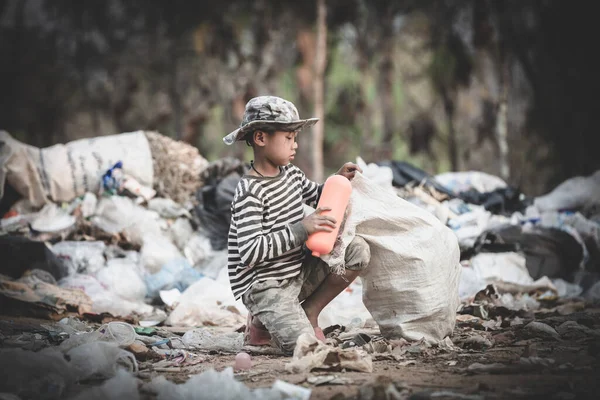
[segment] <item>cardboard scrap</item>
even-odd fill
[[[8,277],[0,275],[0,296],[4,297],[4,301],[0,302],[6,307],[6,312],[15,307],[27,313],[39,315],[57,315],[64,316],[65,313],[76,313],[80,315],[91,312],[92,308],[92,301],[86,293],[78,289],[64,289],[52,284],[30,276],[26,281],[13,280]]]

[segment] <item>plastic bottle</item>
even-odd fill
[[[313,256],[318,257],[324,254],[329,254],[332,250],[338,235],[339,228],[341,223],[351,195],[352,187],[349,181],[346,177],[339,175],[333,175],[326,180],[317,208],[322,207],[329,207],[333,210],[324,212],[320,215],[330,215],[336,219],[336,228],[331,232],[319,231],[310,235],[306,243],[307,247],[311,250]]]

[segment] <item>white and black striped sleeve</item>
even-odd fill
[[[302,186],[302,194],[304,202],[308,205],[314,208],[317,206],[320,197],[323,189],[323,184],[319,184],[309,179],[301,172]]]
[[[278,231],[265,232],[263,228],[263,203],[251,193],[247,192],[237,200],[232,208],[232,220],[236,227],[235,231],[240,259],[245,266],[252,267],[280,256],[302,245],[307,238],[307,233],[301,222],[283,225]]]

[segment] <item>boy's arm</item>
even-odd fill
[[[247,195],[236,201],[232,208],[232,219],[235,224],[238,244],[238,249],[242,262],[247,266],[251,267],[259,263],[279,256],[291,250],[300,246],[306,241],[308,236],[306,230],[301,222],[285,225],[278,231],[264,234],[262,225],[263,209],[262,202],[251,194]]]
[[[304,202],[311,207],[316,208],[323,189],[323,184],[319,184],[310,180],[302,172],[302,193]]]

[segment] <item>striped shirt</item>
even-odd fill
[[[231,207],[231,221],[228,239],[228,270],[231,287],[235,298],[239,298],[250,288],[253,283],[273,279],[279,280],[295,277],[300,273],[304,255],[302,246],[307,238],[307,233],[301,222],[304,217],[303,203],[316,207],[323,186],[309,180],[300,169],[290,164],[281,168],[280,174],[274,177],[258,177],[246,175],[242,177],[236,189]]]

